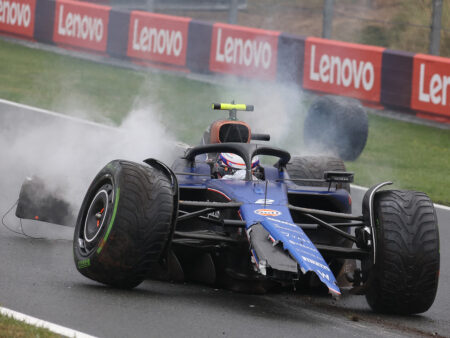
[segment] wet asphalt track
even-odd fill
[[[256,336],[261,337],[327,336],[340,337],[357,336],[372,337],[430,335],[450,336],[450,249],[447,244],[450,240],[450,211],[438,209],[441,243],[441,270],[438,294],[435,302],[431,309],[423,315],[406,317],[382,316],[371,313],[363,297],[346,294],[337,302],[328,297],[290,292],[258,296],[237,294],[200,285],[186,285],[147,281],[133,291],[116,290],[88,280],[77,272],[73,263],[71,238],[73,229],[49,224],[24,221],[24,230],[29,234],[48,238],[44,240],[23,238],[0,227],[0,305],[21,312],[93,335],[104,337],[214,337],[219,336],[242,337]],[[0,213],[4,213],[17,197],[1,189],[0,194]],[[5,113],[6,109],[0,109],[0,126],[14,129],[11,119],[21,113],[15,110],[13,115]],[[353,197],[356,214],[362,192],[355,191]],[[5,221],[17,230],[17,219],[11,215]]]

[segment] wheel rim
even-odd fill
[[[84,229],[84,237],[85,241],[89,243],[95,240],[101,231],[103,227],[105,221],[105,217],[108,212],[108,192],[104,189],[97,193],[92,201],[90,206],[85,220]]]
[[[102,234],[107,226],[114,200],[114,191],[112,182],[108,182],[101,186],[96,192],[94,196],[90,201],[86,210],[87,210],[83,218],[83,222],[78,233],[78,242],[81,254],[84,255],[88,255],[95,250]]]

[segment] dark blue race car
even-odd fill
[[[439,268],[439,240],[436,215],[431,200],[423,193],[413,191],[379,190],[390,182],[381,183],[368,190],[363,199],[362,215],[353,215],[350,188],[354,173],[346,172],[343,160],[324,156],[291,156],[287,151],[267,145],[270,135],[252,133],[249,124],[237,120],[236,111],[253,110],[253,106],[234,104],[214,104],[213,109],[229,110],[229,119],[216,121],[205,131],[200,145],[186,149],[170,167],[155,159],[148,159],[142,164],[121,160],[112,161],[99,172],[88,189],[77,219],[73,246],[76,268],[85,276],[99,282],[121,288],[134,288],[147,278],[201,282],[243,292],[262,293],[274,288],[293,288],[322,287],[337,297],[342,291],[336,279],[343,280],[353,293],[365,295],[369,304],[375,311],[408,314],[424,312],[432,305],[437,291]]]

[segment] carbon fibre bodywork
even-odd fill
[[[187,150],[184,158],[175,162],[172,168],[177,178],[180,191],[180,210],[173,243],[175,253],[178,245],[199,248],[205,245],[209,237],[212,243],[206,246],[210,252],[215,252],[211,247],[222,238],[239,239],[243,242],[247,239],[247,254],[252,262],[249,266],[249,271],[239,273],[250,277],[256,273],[259,277],[283,283],[296,281],[309,272],[314,273],[333,295],[339,295],[340,291],[334,274],[328,263],[336,258],[324,249],[325,257],[305,232],[309,233],[316,243],[331,246],[329,234],[321,237],[320,223],[301,208],[320,209],[325,213],[325,219],[328,223],[334,212],[351,224],[351,199],[347,191],[339,188],[339,184],[331,179],[328,187],[317,187],[303,186],[291,180],[284,164],[289,163],[290,155],[286,151],[262,145],[239,143],[224,143],[198,146]],[[212,163],[205,154],[218,153],[224,151],[233,152],[242,157],[247,165],[247,174],[244,180],[221,179],[212,177]],[[275,166],[261,166],[260,180],[253,177],[251,169],[251,159],[257,155],[272,155],[280,158]],[[353,238],[348,232],[348,226],[337,230]],[[235,265],[231,264],[224,269],[232,270]],[[228,251],[219,245],[217,249],[226,252]],[[228,250],[234,250],[231,245]]]

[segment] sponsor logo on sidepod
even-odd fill
[[[279,211],[271,209],[258,209],[254,211],[257,214],[263,216],[269,216],[276,217],[281,215],[282,213]]]

